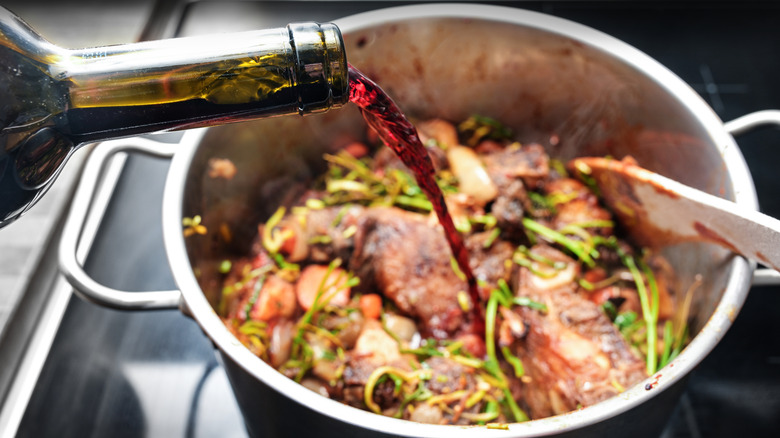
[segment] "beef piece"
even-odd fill
[[[499,187],[499,193],[491,207],[491,213],[496,219],[497,226],[510,238],[514,240],[520,240],[524,235],[524,229],[522,223],[524,212],[531,207],[531,201],[521,180],[512,178],[499,174],[491,174],[492,181]]]
[[[434,356],[424,362],[431,371],[431,378],[425,382],[426,388],[431,391],[434,395],[451,393],[460,390],[474,390],[476,387],[476,380],[474,374],[474,368],[464,366],[453,360],[443,357]]]
[[[549,164],[543,148],[537,144],[533,144],[523,147],[518,144],[513,144],[497,151],[493,149],[482,149],[492,151],[483,156],[487,171],[493,182],[499,187],[499,194],[492,205],[491,212],[496,219],[499,227],[510,239],[517,240],[523,237],[522,219],[525,211],[534,209],[525,188],[534,189],[549,175]]]
[[[477,280],[485,282],[489,288],[495,287],[499,279],[503,279],[509,283],[512,264],[508,265],[507,261],[511,259],[516,246],[504,240],[496,239],[489,247],[485,248],[486,241],[491,237],[489,232],[483,232],[468,236],[465,240],[465,244],[470,256],[470,264]]]
[[[580,406],[589,406],[619,393],[618,387],[627,387],[646,377],[645,363],[633,353],[625,340],[596,304],[576,292],[576,285],[571,281],[542,281],[529,270],[523,267],[519,272],[517,290],[518,294],[546,304],[549,310],[546,314],[521,306],[517,310],[530,329],[522,341],[516,342],[516,352],[523,362],[530,381],[525,388],[525,396],[532,418],[539,418],[570,411]],[[552,247],[538,246],[531,249],[544,257],[571,264],[575,262]],[[565,272],[567,279],[573,280],[574,275]]]
[[[288,261],[295,262],[304,260],[320,263],[327,263],[336,258],[340,258],[345,261],[350,258],[354,247],[354,232],[347,230],[357,226],[360,217],[366,209],[361,206],[355,205],[335,207],[328,207],[321,209],[311,209],[303,216],[289,215],[285,217],[280,226],[289,228],[293,230],[293,237],[296,241],[289,245],[294,248],[287,255]]]
[[[549,175],[549,159],[543,147],[538,144],[531,144],[521,147],[519,143],[514,143],[497,152],[491,153],[484,156],[483,160],[490,175],[499,174],[509,177],[522,179],[525,186],[533,190]]]
[[[363,215],[355,237],[355,250],[348,266],[361,280],[361,289],[369,291],[377,291],[393,301],[402,312],[420,320],[427,335],[444,337],[457,331],[464,323],[464,313],[458,303],[457,295],[459,291],[468,291],[466,282],[458,278],[450,265],[451,251],[441,229],[430,224],[427,217],[393,208],[372,208]]]
[[[568,225],[578,225],[596,221],[612,221],[612,216],[610,212],[600,206],[598,198],[583,184],[575,179],[564,178],[551,181],[545,186],[545,192],[556,201],[556,212],[553,222],[554,229],[560,229]],[[588,226],[587,229],[607,237],[612,234],[612,227],[600,226],[596,227]]]

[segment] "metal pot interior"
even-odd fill
[[[520,141],[541,143],[551,155],[564,160],[584,155],[632,156],[645,167],[702,190],[751,205],[755,192],[742,162],[724,159],[724,151],[737,149],[711,111],[676,77],[629,47],[603,35],[582,29],[550,31],[539,28],[545,25],[499,22],[494,19],[421,17],[378,23],[347,21],[343,27],[350,63],[378,82],[413,119],[436,117],[459,121],[475,113],[492,117],[510,126]],[[362,137],[364,129],[360,113],[350,104],[340,109],[306,117],[285,117],[208,129],[188,159],[188,167],[182,190],[182,216],[202,215],[207,229],[229,229],[230,244],[213,232],[208,239],[186,239],[187,254],[203,294],[213,304],[221,294],[216,269],[220,261],[247,252],[259,224],[277,209],[284,186],[316,174],[324,168],[323,155]],[[677,273],[676,291],[687,291],[698,273],[704,281],[697,291],[690,326],[692,335],[699,333],[715,312],[728,288],[743,288],[733,308],[738,309],[749,281],[745,262],[723,250],[704,244],[681,244],[664,250]],[[235,178],[229,181],[208,178],[206,170],[211,157],[230,158],[239,169]],[[191,308],[201,291],[183,291]],[[697,355],[706,355],[716,341],[708,341]],[[586,42],[570,37],[582,31]]]

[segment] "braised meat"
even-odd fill
[[[418,319],[422,323],[427,334],[442,338],[459,330],[464,323],[464,310],[459,306],[457,294],[467,289],[467,284],[456,275],[450,261],[450,249],[440,229],[430,224],[426,217],[396,209],[377,208],[365,216],[355,237],[356,248],[349,265],[364,284],[365,289],[378,291],[395,303],[402,312]]]
[[[613,217],[587,185],[587,175],[570,176],[538,144],[517,142],[497,121],[475,116],[457,126],[440,119],[421,122],[420,131],[437,170],[436,179],[457,229],[461,233],[477,288],[470,289],[427,199],[401,162],[384,147],[353,143],[337,154],[325,154],[328,170],[305,187],[286,190],[281,207],[259,225],[251,253],[222,262],[201,279],[221,278],[223,288],[214,308],[237,339],[280,372],[320,395],[379,414],[425,423],[467,425],[526,421],[585,408],[622,392],[669,362],[685,344],[684,315],[677,315],[671,268],[660,256],[633,247],[617,233]]]
[[[525,396],[532,417],[539,418],[567,412],[582,406],[589,406],[619,393],[624,388],[646,376],[645,365],[630,349],[620,333],[600,308],[577,291],[576,276],[576,262],[561,252],[548,246],[541,246],[532,248],[531,252],[557,262],[565,263],[567,267],[548,279],[541,280],[527,268],[519,270],[517,291],[520,295],[545,304],[548,312],[544,313],[525,307],[518,308],[519,315],[529,328],[528,332],[521,341],[516,344],[518,357],[523,361],[527,375],[533,383],[526,386]]]

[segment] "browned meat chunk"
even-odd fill
[[[519,143],[514,143],[496,152],[485,155],[483,159],[485,163],[487,170],[490,175],[502,175],[506,177],[522,179],[525,186],[531,189],[535,189],[543,179],[547,177],[549,173],[549,158],[541,145],[537,144],[530,144],[522,147]]]
[[[494,182],[499,188],[499,193],[492,205],[491,212],[496,219],[497,225],[508,237],[516,240],[522,238],[524,231],[522,220],[525,212],[531,204],[530,200],[524,185],[520,179],[511,178],[498,174],[492,174],[491,177]]]
[[[281,226],[293,230],[293,235],[290,242],[286,242],[288,248],[287,259],[292,262],[304,260],[320,263],[326,263],[336,258],[348,260],[353,250],[354,244],[354,234],[359,218],[365,209],[358,205],[351,205],[340,207],[328,207],[321,209],[311,209],[303,216],[289,215],[283,220]]]
[[[546,194],[555,201],[557,213],[554,220],[554,228],[560,229],[568,225],[581,225],[601,221],[612,221],[611,213],[599,205],[599,199],[586,186],[577,180],[566,178],[549,181],[545,187]],[[610,235],[613,227],[605,226],[585,226],[585,228],[596,231],[602,235]]]
[[[420,319],[427,334],[440,337],[456,332],[464,323],[464,312],[458,304],[457,295],[459,291],[467,291],[467,284],[456,275],[451,266],[451,251],[440,229],[429,224],[427,217],[393,208],[373,208],[364,215],[355,237],[355,251],[348,267],[362,280],[361,288],[370,291],[378,291],[395,303],[403,313]]]
[[[588,406],[615,395],[646,376],[645,365],[632,351],[621,335],[605,315],[595,304],[576,292],[576,286],[572,281],[576,273],[565,268],[551,278],[541,278],[526,268],[522,268],[519,273],[518,294],[546,304],[548,309],[546,314],[523,307],[519,308],[520,315],[530,328],[523,340],[517,342],[517,353],[525,365],[526,374],[531,380],[525,389],[525,396],[532,418],[539,418],[571,411],[579,406]],[[531,250],[549,259],[575,266],[575,262],[562,253],[550,247],[538,246]]]
[[[507,265],[507,260],[510,260],[515,249],[514,245],[506,241],[497,239],[490,245],[486,248],[491,232],[483,232],[468,236],[464,241],[470,255],[470,264],[477,280],[486,283],[489,289],[496,286],[499,279],[503,279],[508,282],[511,271],[511,265]]]

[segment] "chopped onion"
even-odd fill
[[[452,146],[447,151],[447,158],[454,174],[458,179],[460,192],[467,194],[483,205],[488,202],[496,198],[498,194],[498,189],[489,176],[477,154],[470,148],[463,146]]]

